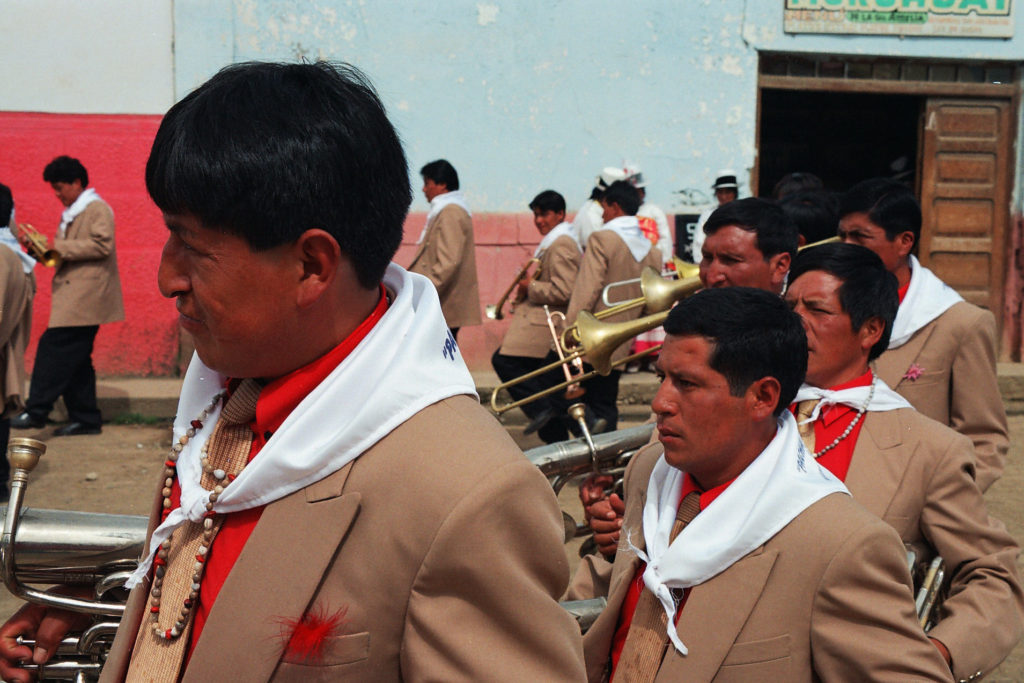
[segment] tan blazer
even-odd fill
[[[876,374],[905,398],[919,411],[969,437],[974,444],[978,484],[983,492],[1002,475],[1009,446],[1007,421],[996,375],[996,323],[992,312],[961,301],[920,330],[903,346],[886,351],[875,362]],[[913,364],[923,373],[916,379],[910,379],[907,374]]]
[[[113,212],[105,202],[97,200],[88,204],[83,212],[78,215],[67,228],[65,237],[55,239],[53,246],[63,256],[63,262],[54,275],[52,285],[52,299],[49,327],[98,325],[125,319],[116,255]]]
[[[547,322],[547,317],[543,308],[546,304],[552,313],[557,311],[565,314],[580,265],[582,254],[575,240],[568,235],[557,238],[540,256],[540,273],[528,286],[526,299],[516,305],[511,324],[504,338],[500,351],[503,355],[537,358],[542,358],[553,349],[553,342]]]
[[[944,559],[951,585],[941,620],[929,633],[944,644],[952,654],[953,672],[958,679],[994,669],[1009,653],[1024,634],[1024,599],[1016,566],[1019,548],[1001,522],[989,518],[982,494],[973,478],[974,463],[971,443],[967,438],[911,409],[866,413],[845,483],[856,500],[895,529],[904,541],[931,545]]]
[[[661,271],[661,253],[652,246],[644,258],[638,263],[622,239],[612,230],[597,230],[589,238],[567,311],[567,320],[571,325],[581,311],[598,312],[607,308],[601,299],[602,289],[610,283],[639,278],[644,266],[650,266]],[[626,300],[642,296],[642,291],[638,283],[631,286],[624,286],[616,290],[616,296]],[[606,321],[617,322],[634,320],[643,314],[641,307],[609,317]],[[629,356],[629,341],[618,347],[612,355],[613,362]]]
[[[691,590],[676,629],[690,653],[684,657],[669,646],[655,680],[699,682],[890,681],[951,681],[948,667],[916,622],[904,550],[894,531],[844,494],[832,494],[809,507],[774,537],[718,575]],[[583,639],[589,681],[603,680],[622,603],[640,561],[628,546],[623,532],[611,575],[607,607]],[[663,448],[658,444],[646,447],[634,457],[626,473],[626,512],[623,527],[636,545],[643,550],[642,513],[650,473]],[[580,581],[569,598],[588,597]]]
[[[0,386],[2,390],[2,400],[0,404],[0,416],[13,414],[24,409],[24,392],[26,381],[26,374],[24,358],[31,330],[32,304],[35,288],[34,275],[24,272],[21,259],[9,248],[0,245],[0,343]]]
[[[351,464],[315,484],[267,506],[215,602],[182,681],[189,683],[216,681],[312,681],[485,680],[578,681],[584,678],[579,630],[572,618],[555,602],[569,578],[560,512],[551,488],[492,417],[471,397],[459,396],[439,402],[418,413]],[[345,610],[343,633],[330,638],[322,662],[281,662],[280,618],[298,619],[307,609]],[[138,625],[148,607],[146,585],[133,591],[101,681],[122,681]]]
[[[431,221],[408,270],[428,277],[434,284],[439,296],[444,317],[449,327],[458,328],[481,324],[481,317],[475,256],[475,247],[472,222],[468,213],[458,205],[449,204]]]

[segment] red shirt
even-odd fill
[[[823,408],[814,424],[815,450],[819,450],[832,442],[841,435],[857,415],[857,409],[846,405],[835,405]],[[863,417],[847,437],[817,459],[819,464],[826,468],[842,481],[846,478],[860,430],[863,426]],[[833,391],[871,385],[873,375],[870,368],[866,373],[848,382],[829,388]],[[796,403],[789,408],[795,412]]]
[[[275,380],[263,387],[257,400],[255,420],[249,424],[254,436],[249,457],[250,462],[256,456],[287,417],[309,393],[331,373],[365,337],[388,309],[387,293],[382,286],[380,300],[372,313],[342,342],[322,357]],[[200,597],[194,609],[194,622],[186,662],[189,660],[218,594],[262,514],[263,506],[231,513],[227,515],[207,555],[206,566],[200,584]],[[172,487],[171,508],[180,506],[180,486],[176,479]],[[229,391],[238,385],[236,380],[229,380]]]
[[[899,303],[902,304],[905,298],[910,286],[909,280],[905,286],[899,287],[898,291],[898,295]]]
[[[611,655],[612,661],[612,680],[627,637],[634,613],[641,595],[645,587],[642,577],[647,564],[642,562],[639,566],[620,610],[619,623],[613,638]],[[706,491],[702,491],[693,480],[688,473],[684,473],[684,477],[679,499],[680,504],[687,494],[695,491],[700,493],[699,504],[699,510],[703,510],[720,495],[726,490],[733,480]],[[687,588],[681,600],[674,619],[677,624],[689,592]]]

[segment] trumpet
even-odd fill
[[[485,311],[487,319],[500,320],[504,318],[503,308],[506,301],[520,282],[526,275],[529,269],[535,264],[538,266],[530,278],[535,279],[539,275],[540,269],[540,258],[533,257],[518,271],[509,287],[505,290],[496,304],[486,306]],[[512,309],[519,300],[518,297],[512,301]]]
[[[47,267],[59,268],[64,258],[57,250],[49,248],[46,237],[41,234],[31,224],[18,224],[17,230],[28,254],[38,262]]]

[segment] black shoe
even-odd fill
[[[56,429],[52,435],[57,436],[94,435],[100,434],[102,430],[100,426],[96,425],[89,425],[77,422],[73,422]]]
[[[10,426],[15,429],[38,429],[44,427],[46,423],[45,419],[37,418],[26,411],[10,419]]]
[[[549,407],[543,410],[534,417],[523,430],[523,435],[529,435],[541,429],[547,425],[555,415],[555,410]]]

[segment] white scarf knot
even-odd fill
[[[563,236],[567,236],[571,238],[575,244],[578,250],[582,251],[573,224],[566,222],[562,222],[544,235],[535,250],[533,256],[539,258],[541,254],[545,251],[559,238]]]
[[[911,278],[907,293],[900,305],[895,319],[888,349],[898,348],[910,340],[917,331],[937,318],[951,307],[964,300],[955,290],[941,280],[931,271],[920,264],[917,258],[910,255]]]
[[[80,194],[72,204],[63,211],[61,221],[57,233],[57,237],[61,239],[65,237],[67,227],[71,224],[76,217],[81,214],[90,203],[101,199],[93,188],[87,188]]]
[[[289,495],[341,469],[423,408],[460,393],[476,397],[475,385],[443,318],[436,289],[425,276],[410,273],[392,262],[384,275],[384,285],[395,297],[385,314],[343,361],[299,403],[255,457],[215,502],[212,511],[223,514],[259,507]],[[181,489],[181,503],[153,533],[147,555],[125,585],[131,588],[146,577],[157,549],[185,520],[200,521],[210,493],[201,487],[201,451],[221,414],[219,405],[209,416],[202,430],[188,441],[177,462],[177,476]],[[176,442],[224,384],[226,378],[203,364],[195,355],[184,380],[174,428]]]
[[[815,422],[823,409],[835,405],[844,405],[858,409],[867,401],[869,394],[872,400],[866,406],[866,411],[875,411],[880,412],[912,407],[901,395],[892,390],[881,378],[874,376],[875,390],[871,396],[871,386],[859,386],[835,391],[812,386],[805,383],[800,388],[796,396],[793,400],[793,405],[808,400],[817,400],[818,402],[808,419],[804,420],[801,424]]]
[[[427,215],[424,226],[417,241],[417,245],[422,243],[432,220],[441,212],[441,210],[451,204],[454,204],[464,209],[468,215],[472,216],[464,195],[461,190],[455,190],[435,196],[430,203],[430,208]]]
[[[782,412],[775,437],[750,465],[705,509],[701,512],[669,544],[669,536],[675,522],[684,473],[668,464],[663,455],[655,465],[648,484],[647,501],[643,511],[643,529],[646,551],[632,548],[647,565],[643,577],[646,586],[660,601],[668,617],[667,636],[682,655],[689,653],[674,627],[675,602],[670,589],[696,586],[719,574],[770,539],[808,507],[822,498],[836,492],[848,493],[844,484],[810,457],[800,440],[795,420],[788,410]]]
[[[604,224],[599,230],[610,230],[616,233],[625,243],[634,258],[638,262],[642,261],[653,247],[651,243],[640,229],[638,219],[634,216],[620,216]]]

